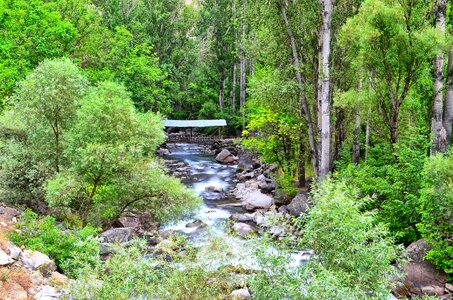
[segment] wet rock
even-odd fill
[[[260,162],[256,160],[253,160],[252,165],[253,169],[257,169],[261,167],[262,166]]]
[[[244,200],[244,204],[246,209],[248,210],[252,210],[261,208],[266,209],[270,208],[273,204],[273,198],[260,192],[261,191],[254,191],[246,196]]]
[[[231,298],[235,300],[250,300],[252,299],[249,291],[247,288],[243,288],[243,289],[234,290],[230,295]]]
[[[243,237],[248,236],[257,232],[257,229],[246,223],[238,222],[234,224],[233,224],[232,228],[234,232],[236,232],[238,235]]]
[[[259,189],[258,184],[256,181],[253,180],[242,183],[238,183],[233,191],[234,194],[237,199],[243,199],[251,193],[258,190]]]
[[[238,161],[238,157],[233,155],[229,150],[225,149],[223,149],[216,157],[216,161],[220,163],[227,164],[232,164],[237,162]]]
[[[164,230],[159,233],[161,238],[163,239],[167,239],[172,236],[175,232],[175,230],[173,229],[168,229]]]
[[[218,186],[209,186],[204,189],[211,192],[220,193],[224,192],[223,188]]]
[[[421,239],[409,245],[407,249],[407,253],[410,261],[404,268],[405,272],[407,275],[403,285],[397,288],[394,292],[400,296],[417,296],[426,295],[441,296],[445,294],[446,274],[438,269],[431,263],[423,259],[426,254],[431,248],[423,239]]]
[[[207,223],[206,225],[203,221],[199,220],[196,220],[192,222],[187,224],[186,225],[187,228],[206,227],[207,227]]]
[[[230,216],[230,218],[231,220],[239,222],[249,222],[254,220],[254,214],[248,214],[250,213],[241,214],[237,213]]]
[[[286,205],[283,205],[278,208],[278,212],[283,214],[287,214],[289,213],[288,209]]]
[[[47,285],[45,285],[40,288],[39,292],[35,295],[34,299],[39,300],[52,300],[59,299],[60,295],[55,288],[52,287]]]
[[[171,153],[168,149],[164,148],[161,148],[157,150],[157,154],[160,156],[167,156],[171,155]]]
[[[274,237],[279,237],[285,234],[285,227],[284,227],[280,225],[276,225],[276,226],[271,227],[269,231]]]
[[[13,259],[7,254],[2,250],[0,250],[0,266],[6,266],[11,264],[14,263],[14,259]]]
[[[265,181],[259,181],[258,184],[259,189],[260,187],[261,192],[266,193],[270,193],[276,189],[276,185],[275,181],[269,180]],[[261,174],[260,176],[262,176]]]
[[[308,199],[306,195],[300,192],[293,198],[293,199],[289,205],[287,205],[287,208],[290,214],[297,217],[298,216],[302,213],[304,213],[308,210],[309,206],[309,204]]]
[[[260,184],[262,182],[266,183],[266,179],[267,179],[264,174],[260,174],[257,178],[257,180]]]
[[[33,270],[39,270],[42,274],[46,276],[50,274],[56,270],[56,266],[54,262],[46,255],[40,252],[36,251],[28,250],[24,250],[20,256],[20,260],[24,266],[29,268]]]
[[[19,257],[22,251],[20,248],[10,242],[9,241],[6,247],[8,249],[6,249],[9,253],[9,255],[12,259],[17,260]]]
[[[132,237],[134,230],[134,229],[130,227],[126,227],[124,228],[114,228],[106,231],[102,233],[102,235],[104,242],[109,243],[124,243],[129,241]]]

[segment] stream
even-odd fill
[[[172,154],[164,157],[173,169],[185,171],[181,164],[187,165],[185,176],[181,177],[182,182],[191,188],[203,199],[203,204],[197,212],[190,217],[182,218],[176,222],[165,226],[162,230],[170,230],[187,235],[192,244],[198,247],[205,245],[208,239],[213,237],[220,238],[228,245],[231,256],[229,263],[233,265],[240,265],[245,268],[255,269],[259,268],[254,258],[253,251],[250,246],[251,242],[230,233],[229,219],[232,214],[248,212],[242,206],[242,202],[229,195],[228,190],[234,187],[233,179],[236,173],[236,166],[224,165],[216,162],[214,156],[206,151],[203,146],[195,144],[167,144],[167,148]],[[291,254],[292,261],[291,265],[296,266],[306,264],[312,251],[302,250]],[[210,187],[222,188],[223,192],[206,190]],[[269,250],[273,252],[277,250],[273,249]]]

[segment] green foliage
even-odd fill
[[[0,135],[2,142],[0,146],[0,175],[2,179],[0,183],[0,193],[3,200],[11,203],[31,205],[35,202],[43,199],[42,185],[53,173],[58,171],[65,162],[63,151],[66,146],[66,133],[75,121],[77,102],[86,90],[87,82],[75,65],[68,59],[44,60],[25,80],[19,83],[17,90],[11,99],[10,104],[12,109],[4,113],[0,118]]]
[[[59,13],[54,10],[51,2],[36,0],[2,0],[0,3],[0,71],[0,104],[8,95],[9,97],[17,82],[25,77],[29,71],[36,67],[40,62],[47,58],[51,58],[60,57],[66,54],[71,42],[76,39],[77,32],[73,25],[70,21],[64,19]]]
[[[334,182],[326,179],[312,194],[312,200],[315,207],[310,211],[306,221],[304,240],[311,247],[317,251],[320,263],[328,269],[347,274],[344,278],[347,285],[363,292],[362,298],[370,290],[372,296],[379,298],[385,297],[388,292],[387,287],[392,284],[392,277],[396,272],[395,268],[390,265],[399,256],[398,249],[393,244],[393,240],[384,224],[375,222],[375,212],[362,212],[363,206],[371,200],[367,198],[357,199],[354,191],[347,187],[347,182]]]
[[[277,185],[278,188],[285,192],[288,198],[291,199],[295,197],[298,191],[298,189],[295,185],[294,179],[292,175],[287,173],[282,173],[275,178]]]
[[[93,267],[97,267],[99,263],[99,243],[95,236],[98,232],[94,227],[88,226],[75,230],[66,230],[61,225],[57,225],[54,218],[50,216],[40,218],[30,210],[26,210],[23,214],[18,225],[20,229],[12,232],[10,237],[12,242],[20,246],[47,254],[50,258],[54,260],[59,268],[67,275],[71,277],[77,278],[80,274],[81,269],[87,266]]]
[[[71,212],[80,216],[84,222],[104,225],[117,218],[128,208],[148,209],[159,221],[166,221],[179,215],[184,211],[192,209],[199,203],[199,199],[174,178],[164,175],[158,164],[152,161],[150,156],[164,140],[161,117],[150,112],[144,114],[136,112],[127,92],[123,86],[109,82],[103,82],[91,90],[81,102],[77,114],[77,121],[68,134],[68,143],[67,156],[71,158],[71,163],[67,170],[56,175],[47,185],[46,201],[51,207],[62,208],[69,208]]]
[[[351,165],[341,171],[339,177],[344,179],[362,193],[371,197],[371,201],[364,207],[369,210],[377,209],[377,219],[387,225],[398,241],[408,244],[421,237],[415,225],[420,221],[419,206],[420,189],[424,181],[421,171],[423,167],[429,147],[429,142],[421,135],[414,135],[411,140],[403,141],[396,145],[394,152],[382,145],[377,145],[370,150],[369,164],[357,166]]]
[[[209,271],[212,260],[208,258],[200,259],[195,259],[193,255],[183,255],[179,257],[175,254],[171,255],[176,263],[165,261],[160,258],[149,257],[144,251],[145,241],[134,240],[128,247],[118,247],[112,257],[100,268],[95,269],[87,268],[80,279],[71,283],[69,299],[85,300],[92,299],[149,299],[156,298],[168,300],[177,299],[223,299],[228,291],[228,280],[231,280],[231,275],[226,270]],[[211,251],[218,251],[214,247]]]
[[[426,241],[434,248],[428,252],[426,258],[451,275],[453,274],[453,246],[451,242],[453,235],[453,226],[452,222],[453,214],[453,150],[445,156],[439,155],[432,157],[427,161],[423,170],[423,175],[425,179],[423,190],[421,192],[421,205],[420,209],[422,217],[421,222],[418,227]]]

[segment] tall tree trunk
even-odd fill
[[[365,141],[365,166],[368,162],[369,144],[370,138],[370,122],[371,108],[371,104],[370,104],[368,113],[367,118],[366,126]]]
[[[323,26],[321,38],[322,38],[322,42],[321,61],[322,65],[320,74],[322,79],[321,96],[322,126],[321,149],[320,177],[324,179],[330,171],[331,161],[331,135],[330,112],[330,64],[329,64],[331,48],[330,49],[331,37],[331,27],[333,7],[332,0],[319,0],[322,7],[322,12]]]
[[[354,120],[353,139],[352,158],[352,162],[357,165],[360,163],[360,134],[361,118],[360,114],[358,110],[354,110]]]
[[[345,139],[345,114],[343,109],[339,108],[336,112],[336,116],[337,116],[335,124],[335,137],[333,159],[331,159],[331,164],[330,168],[332,171],[333,167],[333,161],[339,159],[342,145]]]
[[[299,187],[301,187],[305,186],[306,182],[306,178],[305,161],[305,148],[304,141],[302,140],[300,140],[299,150],[299,154],[298,169]]]
[[[234,36],[234,44],[233,42],[234,48],[233,66],[232,75],[232,80],[231,95],[230,100],[231,98],[231,110],[232,114],[235,114],[236,108],[236,81],[237,81],[236,77],[237,69],[237,54],[236,50],[237,48],[238,36],[236,24],[237,20],[236,11],[236,0],[232,0],[232,12],[233,20],[234,26],[233,24]]]
[[[450,50],[448,60],[447,83],[446,81],[447,89],[445,102],[444,119],[444,126],[446,135],[445,140],[446,138],[446,149],[450,146],[452,142],[452,137],[453,115],[453,50]]]
[[[299,85],[299,104],[304,113],[308,128],[309,144],[310,144],[312,161],[314,170],[317,177],[319,168],[318,163],[318,155],[316,142],[315,137],[315,133],[310,111],[303,86],[305,80],[302,76],[300,69],[299,56],[295,40],[286,12],[286,0],[281,0],[280,3],[281,11],[282,15],[287,31],[288,38],[291,46],[293,59],[293,63],[295,71],[296,78]]]
[[[432,124],[432,146],[431,150],[432,154],[445,150],[442,146],[442,133],[443,95],[443,90],[444,68],[444,56],[442,50],[440,50],[434,61],[434,81],[433,85],[434,89],[433,92],[434,94]],[[436,3],[437,8],[436,23],[436,29],[442,32],[445,32],[445,24],[446,4],[446,0],[437,0]]]
[[[317,29],[318,44],[317,53],[318,57],[317,59],[316,88],[315,88],[317,96],[316,99],[316,110],[317,124],[318,146],[318,154],[322,153],[322,107],[322,78],[321,74],[322,70],[321,62],[322,56],[322,38],[321,38],[323,30],[323,26],[322,22],[319,22],[318,31]],[[318,165],[321,165],[321,155],[318,155]]]
[[[220,70],[219,81],[219,102],[220,110],[223,111],[225,103],[225,75],[223,69],[221,72]]]
[[[245,18],[245,14],[247,7],[247,2],[248,1],[244,0],[242,11],[241,22],[241,39],[240,62],[240,105],[242,121],[243,130],[245,126],[245,110],[246,90],[246,70],[247,66],[245,54],[245,43],[246,33]]]

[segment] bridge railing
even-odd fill
[[[167,137],[167,142],[170,143],[190,143],[205,144],[209,144],[220,140],[222,139],[218,136],[196,136],[176,135],[171,135]]]

